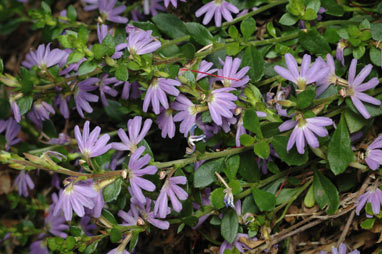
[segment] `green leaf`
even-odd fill
[[[328,207],[327,209],[327,213],[331,215],[336,213],[340,203],[339,200],[339,196],[338,191],[334,184],[326,177],[323,174],[316,170],[314,170],[314,181],[313,179],[314,197],[321,210],[322,209],[326,206]]]
[[[240,154],[240,158],[239,175],[246,181],[251,182],[255,182],[259,180],[261,175],[259,169],[257,165],[257,161],[252,151],[248,151]]]
[[[198,23],[194,22],[186,22],[185,25],[188,32],[195,41],[200,44],[204,46],[208,45],[214,42],[214,39],[212,35],[208,29],[204,26]]]
[[[346,109],[345,114],[344,114],[347,125],[349,129],[350,133],[354,133],[360,130],[365,126],[367,125],[368,121],[368,120],[348,109]]]
[[[61,35],[57,37],[57,38],[61,45],[65,48],[72,48],[72,43],[70,39],[69,40],[69,35]]]
[[[102,44],[94,44],[91,50],[94,54],[95,59],[100,59],[106,55],[108,50],[108,48]]]
[[[73,236],[69,236],[65,239],[64,246],[66,247],[63,247],[67,250],[71,250],[75,247],[76,243],[75,238]]]
[[[249,17],[241,22],[240,27],[241,32],[243,35],[244,42],[245,41],[247,41],[255,31],[256,29],[256,20],[251,17]]]
[[[335,16],[342,17],[344,14],[344,10],[342,6],[338,4],[336,0],[321,0],[322,8],[323,6],[326,10],[325,14],[327,14]]]
[[[332,136],[328,146],[328,161],[332,172],[336,175],[343,173],[346,169],[348,167],[349,163],[353,161],[353,153],[349,133],[343,116],[342,115],[336,130],[334,132],[333,136]]]
[[[259,142],[254,145],[254,150],[255,154],[259,156],[259,157],[263,159],[267,159],[269,156],[270,151],[269,144],[264,140],[260,140]]]
[[[224,172],[229,179],[235,179],[237,173],[240,165],[240,156],[238,155],[234,155],[230,157],[225,161],[225,165]]]
[[[123,63],[121,64],[120,64],[116,70],[115,75],[116,78],[121,81],[127,81],[129,76],[127,65],[128,64]]]
[[[294,25],[298,20],[298,18],[289,13],[286,13],[280,18],[279,23],[283,25],[290,26]]]
[[[298,189],[288,188],[283,188],[280,192],[276,199],[276,205],[281,205],[279,204],[287,203],[296,193],[297,195]]]
[[[88,60],[88,61],[83,62],[80,66],[78,72],[78,76],[81,76],[89,73],[95,70],[97,66],[94,62]]]
[[[303,19],[308,21],[317,19],[317,14],[313,9],[309,8],[307,8],[305,12],[305,13],[302,18],[303,18]]]
[[[67,60],[67,64],[71,64],[79,62],[85,55],[84,53],[76,51],[73,52],[69,55]],[[96,46],[95,44],[94,46]]]
[[[122,234],[118,229],[114,228],[112,228],[110,232],[110,239],[112,243],[116,243],[122,239]]]
[[[242,47],[241,47],[239,42],[232,42],[234,43],[230,43],[226,44],[225,50],[226,48],[226,54],[230,56],[234,56],[238,54],[242,49]]]
[[[188,43],[186,44],[181,47],[181,51],[186,58],[189,59],[193,58],[195,54],[195,47],[192,43]]]
[[[132,22],[134,26],[142,29],[143,30],[148,31],[146,30],[150,30],[154,31],[152,33],[153,36],[160,36],[160,33],[157,27],[150,21],[144,21],[140,22],[136,21],[134,21]]]
[[[266,191],[261,190],[255,187],[253,187],[252,189],[251,187],[252,194],[256,204],[260,210],[261,211],[269,211],[273,210],[276,204],[276,200],[275,195]]]
[[[381,53],[382,54],[381,50],[377,49],[378,48],[371,47],[369,53],[371,62],[375,65],[379,67],[381,67],[382,63],[382,57]]]
[[[263,137],[260,126],[259,119],[258,119],[256,110],[252,109],[248,109],[250,110],[246,110],[243,119],[243,124],[244,128],[256,134],[259,138],[263,138]]]
[[[87,44],[88,40],[88,36],[89,32],[84,26],[80,26],[80,29],[79,27],[77,38],[79,42],[85,45]]]
[[[245,49],[243,57],[241,66],[243,67],[245,66],[249,66],[250,68],[248,72],[249,77],[251,78],[251,82],[255,82],[260,80],[263,77],[265,68],[265,63],[264,58],[260,52],[254,46],[250,46]]]
[[[297,95],[297,105],[300,109],[304,109],[310,106],[312,103],[315,97],[316,93],[314,89],[309,89],[305,90]],[[311,85],[310,87],[312,87]]]
[[[353,57],[357,59],[363,58],[361,57],[365,54],[366,50],[365,46],[361,45],[362,46],[358,46],[358,47],[353,49]]]
[[[17,102],[18,105],[20,110],[20,115],[24,115],[26,113],[31,109],[33,102],[33,96],[29,95],[31,96],[24,96],[20,98]]]
[[[171,14],[159,13],[159,14],[153,17],[152,20],[163,33],[174,39],[187,35],[187,29],[183,22],[178,18],[175,16]]]
[[[67,15],[68,19],[74,22],[75,21],[77,17],[77,13],[76,10],[73,5],[69,5],[67,9]]]
[[[242,134],[240,137],[240,144],[244,146],[251,146],[254,142],[255,141],[254,137],[253,137],[250,135],[246,134]]]
[[[273,37],[275,38],[277,36],[276,34],[276,30],[274,26],[272,21],[268,22],[266,26],[267,28],[268,33]]]
[[[238,231],[239,226],[239,222],[238,217],[235,210],[231,208],[224,212],[223,217],[221,224],[221,234],[226,241],[230,244],[232,244],[236,239]]]
[[[369,230],[373,228],[375,222],[375,218],[369,218],[365,219],[364,221],[362,221],[360,225],[362,229]]]
[[[306,194],[304,200],[304,205],[309,208],[313,207],[315,203],[314,192],[314,190],[313,185],[311,185]]]
[[[102,210],[102,215],[106,220],[114,225],[117,225],[118,224],[116,220],[111,212],[105,209]]]
[[[310,53],[317,54],[323,54],[330,53],[331,49],[328,43],[320,33],[314,28],[312,28],[306,32],[302,30],[300,31],[299,36],[299,41],[302,47],[309,51]]]
[[[238,29],[237,30],[236,26],[233,25],[229,27],[228,32],[229,36],[233,39],[238,40],[240,40],[240,35]]]
[[[209,185],[215,181],[216,179],[215,172],[219,172],[221,171],[224,164],[224,158],[218,158],[220,159],[211,160],[206,162],[200,166],[197,170],[194,175],[194,187],[197,188],[203,188]]]
[[[108,185],[103,189],[103,193],[104,201],[107,203],[117,199],[121,191],[122,180],[123,179],[119,178],[112,183]]]
[[[211,204],[214,208],[219,209],[223,208],[225,206],[224,199],[225,193],[223,188],[218,188],[211,192],[211,193],[209,198],[211,202]]]
[[[371,26],[371,30],[372,38],[377,41],[381,41],[382,39],[382,23],[372,23]]]
[[[233,180],[231,179],[228,184],[228,185],[232,190],[233,195],[237,195],[238,194],[243,190],[241,184],[242,183],[238,180]]]
[[[304,164],[308,161],[308,151],[307,151],[302,155],[298,153],[295,147],[293,147],[288,153],[286,149],[289,138],[290,137],[284,136],[275,136],[272,141],[272,145],[278,155],[280,156],[281,160],[288,164],[290,166],[300,166]]]

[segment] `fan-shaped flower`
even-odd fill
[[[171,104],[171,107],[175,110],[179,111],[174,117],[174,121],[177,122],[181,122],[180,127],[180,132],[184,134],[185,138],[186,137],[193,126],[195,125],[196,121],[196,116],[198,112],[195,105],[188,98],[182,94],[178,94],[180,95],[176,97],[176,101]]]
[[[245,238],[249,239],[248,234],[239,233],[237,236],[235,241],[231,244],[227,243],[229,242],[224,241],[220,248],[219,253],[220,254],[224,254],[224,251],[227,249],[232,250],[235,246],[237,249],[240,253],[244,253],[246,249],[247,250],[251,250],[253,248],[251,248],[245,244],[240,241],[240,238]],[[255,238],[251,238],[250,240],[255,241],[257,240],[256,236]]]
[[[221,79],[225,87],[242,87],[248,83],[250,79],[247,74],[245,77],[245,74],[249,71],[249,67],[248,66],[244,67],[239,70],[239,68],[241,64],[241,60],[240,58],[236,58],[232,59],[232,57],[228,56],[227,56],[224,62],[220,60],[221,64],[223,65],[223,69],[219,69],[218,71],[218,75],[220,76],[230,78],[228,79]],[[235,80],[232,79],[237,79]]]
[[[213,63],[202,60],[200,64],[198,69],[198,73],[196,78],[196,82],[197,81],[209,75],[210,74],[214,73],[218,70],[216,69],[211,69],[211,68],[213,65]]]
[[[26,60],[22,62],[22,65],[29,69],[30,69],[34,66],[37,66],[42,69],[48,68],[57,64],[61,65],[60,66],[60,67],[64,65],[69,54],[65,51],[60,49],[55,49],[51,50],[50,48],[50,44],[44,45],[46,44],[42,44],[40,45],[39,45],[36,51],[31,50],[26,56]]]
[[[170,108],[169,107],[168,101],[166,93],[175,96],[179,96],[179,90],[174,87],[182,85],[179,81],[171,79],[159,78],[153,81],[147,90],[143,104],[143,111],[146,113],[151,102],[153,109],[154,113],[158,115],[160,112],[160,104],[166,109]]]
[[[126,17],[118,16],[121,14],[125,11],[126,7],[125,5],[120,5],[117,7],[115,7],[117,0],[98,0],[98,8],[100,13],[102,17],[109,21],[117,23],[123,23],[123,24],[128,22],[128,20]]]
[[[158,126],[161,130],[161,134],[162,138],[166,138],[167,135],[170,139],[174,137],[175,133],[175,129],[176,129],[172,112],[174,111],[171,109],[163,109],[157,119],[157,122]]]
[[[382,200],[382,191],[378,188],[374,188],[365,193],[358,197],[357,202],[356,213],[358,216],[360,212],[364,206],[368,203],[370,203],[372,208],[373,213],[378,215],[379,214],[381,210]]]
[[[196,17],[199,17],[205,14],[203,21],[203,24],[206,25],[210,22],[213,16],[214,16],[215,21],[215,25],[220,28],[222,21],[222,15],[226,21],[231,21],[233,20],[231,13],[237,14],[240,11],[237,7],[230,3],[225,1],[226,0],[213,0],[200,8],[195,12]]]
[[[18,194],[21,196],[27,197],[29,196],[29,192],[28,189],[34,189],[35,186],[31,178],[28,173],[27,173],[23,170],[24,171],[20,171],[19,175],[16,178],[14,184],[14,186],[17,186],[18,190]]]
[[[232,118],[234,114],[230,111],[236,108],[236,104],[232,101],[237,101],[237,96],[234,95],[229,92],[235,90],[234,88],[221,88],[212,91],[207,101],[208,101],[208,106],[211,116],[212,120],[218,125],[221,126],[223,122],[221,117]]]
[[[368,147],[365,153],[365,162],[366,162],[370,169],[375,170],[379,168],[379,167],[382,163],[382,136],[378,136]]]
[[[135,55],[141,55],[151,53],[155,51],[162,46],[160,41],[155,39],[152,35],[152,31],[151,30],[147,31],[141,30],[134,30],[136,31],[131,31],[127,39],[127,43],[120,44],[120,47],[124,46],[125,48],[126,46],[131,55],[137,54]]]
[[[77,89],[75,93],[74,98],[76,106],[76,108],[79,114],[84,119],[84,115],[83,111],[87,112],[88,113],[92,113],[94,109],[90,106],[89,102],[97,102],[98,100],[98,96],[90,93],[89,92],[97,89],[97,86],[93,86],[100,80],[97,78],[89,78],[77,84]]]
[[[175,8],[177,8],[177,0],[164,0],[165,7],[167,8],[169,5],[171,1],[171,3]],[[179,1],[186,2],[186,0],[185,0],[181,0]]]

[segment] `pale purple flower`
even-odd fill
[[[49,144],[54,145],[64,145],[69,144],[71,139],[70,138],[67,134],[63,133],[60,133],[58,136],[58,138],[52,138],[49,140]]]
[[[342,40],[338,42],[336,52],[336,59],[341,62],[341,63],[344,67],[345,64],[344,57],[344,50],[346,47],[347,46],[345,42],[344,44],[344,40],[343,42]]]
[[[220,126],[223,130],[226,134],[227,133],[231,130],[230,126],[236,124],[237,120],[236,117],[226,118],[227,117],[222,117],[222,125]]]
[[[64,217],[60,214],[56,215],[54,215],[54,211],[58,198],[56,193],[52,193],[52,198],[53,202],[49,209],[49,211],[48,215],[45,219],[45,225],[48,229],[50,233],[61,238],[65,238],[67,237],[67,233],[63,232],[69,230],[69,226],[64,222],[66,222]]]
[[[369,167],[369,168],[373,170],[377,170],[382,163],[382,136],[378,136],[368,147],[365,153],[365,161]]]
[[[244,119],[240,118],[237,125],[237,129],[235,137],[235,141],[236,147],[240,147],[241,145],[240,139],[241,135],[246,134],[246,130],[243,125],[243,120]]]
[[[97,191],[97,196],[93,199],[94,203],[94,207],[95,208],[91,209],[91,214],[94,218],[98,218],[101,216],[102,210],[106,204],[103,197],[102,189],[99,189],[99,191],[95,185],[96,184],[92,184],[93,189],[96,191]]]
[[[109,134],[104,134],[99,138],[100,133],[102,129],[98,126],[89,133],[89,128],[90,122],[86,120],[83,130],[82,135],[78,125],[76,125],[74,130],[76,139],[80,150],[83,155],[88,158],[96,157],[101,155],[107,152],[111,148],[111,144],[107,144],[110,138]]]
[[[106,253],[109,254],[130,254],[127,250],[123,249],[121,249],[118,247],[116,248],[115,248],[111,250],[108,252]]]
[[[29,193],[28,189],[34,189],[35,186],[31,178],[28,173],[23,170],[24,171],[20,171],[19,175],[16,178],[14,184],[14,186],[17,186],[19,196],[29,197]]]
[[[174,87],[182,85],[179,81],[171,79],[159,78],[153,81],[147,90],[143,104],[143,111],[146,113],[151,102],[153,109],[154,113],[158,115],[160,112],[160,104],[166,109],[170,108],[169,107],[168,100],[166,94],[169,94],[175,96],[179,96],[179,90]]]
[[[129,189],[132,196],[136,198],[139,202],[144,203],[146,199],[143,194],[142,189],[151,192],[155,191],[155,185],[151,182],[143,178],[144,175],[153,175],[157,172],[157,168],[151,165],[147,165],[150,161],[151,158],[149,154],[145,154],[142,158],[141,156],[145,149],[145,147],[141,146],[131,155],[128,166],[128,172],[127,176],[128,176],[131,188]]]
[[[317,81],[317,85],[318,87],[316,91],[316,95],[318,96],[322,94],[329,86],[331,84],[335,84],[338,78],[336,75],[335,70],[335,65],[333,57],[329,54],[327,54],[326,59],[326,63],[322,58],[318,58],[317,62],[318,61],[322,61],[321,62],[323,68],[328,67],[329,69],[327,75],[320,80]]]
[[[95,235],[91,232],[94,231],[97,227],[97,225],[93,223],[91,223],[91,217],[87,215],[84,215],[80,220],[80,225],[82,229],[87,236],[93,236]]]
[[[98,8],[98,4],[99,0],[82,0],[82,2],[83,2],[87,5],[84,8],[85,11],[89,11],[96,10]]]
[[[232,250],[234,246],[240,253],[244,253],[246,250],[250,250],[253,248],[251,248],[245,244],[239,241],[241,237],[242,238],[246,238],[249,239],[248,235],[249,234],[238,233],[236,240],[231,244],[227,243],[229,242],[224,241],[220,248],[219,253],[220,254],[224,254],[224,251],[227,249]],[[252,238],[249,240],[255,241],[258,239],[255,237],[253,238]]]
[[[153,37],[152,35],[152,31],[151,30],[147,31],[141,30],[137,30],[139,31],[134,31],[130,32],[128,37],[127,40],[129,42],[120,44],[120,47],[127,47],[128,51],[133,55],[135,54],[137,55],[141,55],[151,53],[155,51],[159,48],[161,47],[161,42]]]
[[[382,201],[382,191],[378,188],[374,188],[376,189],[372,189],[358,197],[357,201],[356,214],[359,215],[359,214],[362,209],[366,204],[366,203],[370,203],[372,208],[373,213],[377,215],[380,213]]]
[[[132,153],[136,151],[139,143],[143,140],[147,133],[150,129],[152,123],[152,119],[146,119],[143,126],[142,130],[141,131],[142,122],[142,118],[141,116],[137,116],[132,119],[131,119],[127,122],[128,134],[128,136],[123,129],[119,129],[118,131],[118,135],[122,142],[123,143],[113,143],[112,145],[115,150],[124,151],[129,150],[127,151],[133,152]]]
[[[97,86],[93,86],[100,80],[97,78],[89,78],[83,81],[82,81],[77,84],[77,89],[75,93],[74,98],[76,106],[76,108],[79,114],[84,119],[84,115],[83,111],[87,112],[88,113],[92,113],[94,109],[90,106],[89,102],[97,102],[99,97],[95,95],[88,92],[93,91],[97,89]]]
[[[69,119],[70,113],[70,112],[69,108],[68,103],[70,99],[70,96],[63,97],[65,96],[62,94],[58,94],[54,102],[54,105],[59,108],[60,112],[65,119]]]
[[[334,247],[332,247],[331,254],[360,254],[360,253],[357,249],[352,251],[348,253],[347,250],[347,248],[345,244],[343,243],[342,242],[338,248]],[[325,251],[321,251],[320,254],[327,254],[327,252]]]
[[[141,218],[149,223],[154,226],[160,229],[167,230],[170,226],[169,222],[156,219],[153,211],[151,211],[151,206],[152,200],[148,198],[145,198],[144,202],[142,202],[138,201],[135,197],[132,197],[130,201],[130,210],[126,213],[125,211],[119,210],[118,214],[124,221],[124,225],[136,225],[139,218]]]
[[[11,110],[12,110],[14,118],[15,119],[17,123],[21,121],[21,116],[19,107],[15,99],[11,97],[9,101],[10,101]]]
[[[195,104],[190,101],[187,97],[182,94],[178,94],[180,95],[176,97],[176,101],[171,104],[171,107],[175,110],[179,111],[174,117],[174,121],[177,122],[181,122],[179,131],[184,134],[186,138],[188,134],[192,127],[195,125],[196,121],[196,115],[199,113],[197,112]]]
[[[165,7],[167,8],[171,1],[171,3],[175,8],[177,8],[177,0],[164,0]],[[179,1],[186,2],[186,0],[185,0],[181,0]]]
[[[0,133],[4,131],[5,129],[5,135],[6,143],[5,150],[9,150],[11,146],[12,146],[20,142],[22,140],[21,139],[17,137],[21,129],[21,127],[14,119],[10,117],[7,121],[1,120],[0,121]]]
[[[72,219],[72,214],[73,210],[79,217],[83,217],[85,214],[85,208],[93,209],[95,205],[93,199],[99,194],[95,191],[93,187],[88,185],[82,184],[78,184],[70,183],[65,189],[60,191],[59,198],[54,210],[54,215],[60,214],[58,213],[62,211],[64,214],[66,220],[69,221]]]
[[[137,99],[141,97],[142,91],[139,89],[140,85],[137,81],[130,83],[127,80],[125,83],[124,81],[123,89],[121,94],[121,98],[125,100],[129,98],[130,96],[132,100],[133,99]],[[130,89],[131,91],[131,97],[130,95]]]
[[[98,84],[99,86],[101,102],[102,102],[104,106],[108,106],[108,102],[106,98],[106,94],[111,95],[109,96],[115,97],[118,95],[118,91],[113,88],[108,85],[110,85],[114,84],[114,86],[117,86],[123,83],[123,81],[120,81],[115,78],[115,77],[110,78],[109,79],[107,74],[103,74]]]
[[[162,5],[163,1],[164,0],[144,0],[143,3],[143,10],[145,15],[149,15],[151,13],[152,16],[156,16],[158,13],[158,11],[166,11],[166,8]]]
[[[233,19],[231,12],[235,14],[239,12],[238,8],[232,4],[223,0],[215,0],[206,4],[200,8],[195,13],[196,17],[199,17],[205,14],[203,21],[203,24],[206,25],[210,22],[213,16],[214,16],[215,21],[215,25],[220,28],[222,21],[222,15],[226,21],[232,21]]]
[[[210,74],[214,73],[218,70],[216,69],[211,69],[211,68],[213,65],[213,63],[202,60],[200,64],[198,69],[199,73],[198,73],[196,78],[196,82],[197,81],[209,75]],[[207,74],[203,74],[205,73],[209,73]],[[200,72],[204,72],[202,73],[200,73]]]
[[[250,9],[243,9],[237,16],[236,18],[243,16],[247,14],[248,14],[249,10]],[[254,7],[250,10],[253,11],[259,10],[258,9],[258,7]]]
[[[323,68],[320,61],[315,61],[310,68],[311,60],[311,56],[307,54],[304,55],[302,61],[300,71],[299,70],[297,62],[295,58],[288,52],[285,56],[285,60],[287,67],[287,69],[283,67],[279,66],[274,67],[275,72],[279,74],[282,77],[296,84],[300,90],[305,90],[306,85],[316,82],[322,79],[326,76],[329,71],[329,67]]]
[[[33,242],[30,246],[30,249],[29,254],[49,254],[49,251],[46,245],[46,244],[41,240]]]
[[[233,58],[229,56],[228,55],[223,63],[223,61],[219,59],[222,65],[223,65],[223,69],[219,69],[218,71],[218,75],[224,77],[232,78],[232,79],[221,79],[225,87],[235,87],[233,88],[241,87],[245,86],[249,81],[250,79],[248,75],[244,76],[249,71],[249,67],[247,66],[244,67],[239,70],[239,68],[241,64],[241,60],[240,58],[236,58],[232,59]],[[232,80],[233,79],[236,79],[240,81]]]
[[[98,8],[100,13],[102,17],[109,21],[116,23],[120,23],[124,24],[128,22],[128,20],[126,17],[118,16],[121,14],[125,11],[126,7],[125,5],[120,5],[117,7],[115,7],[117,0],[98,0]]]
[[[235,90],[234,88],[221,88],[212,91],[208,99],[208,106],[211,116],[212,120],[218,125],[220,126],[223,124],[222,117],[231,118],[233,117],[233,113],[230,111],[235,109],[236,105],[233,101],[237,101],[237,96],[234,95],[229,92]]]
[[[165,182],[155,203],[154,210],[154,214],[160,218],[164,218],[167,216],[168,208],[168,197],[170,198],[172,206],[175,211],[179,213],[182,209],[182,203],[178,200],[187,200],[188,196],[187,192],[177,185],[183,184],[184,186],[187,182],[187,178],[183,176],[176,176],[168,179]]]
[[[266,100],[268,104],[273,105],[275,102],[275,108],[277,112],[280,116],[289,117],[288,113],[286,109],[283,109],[282,105],[279,104],[279,101],[287,100],[286,99],[289,95],[291,90],[291,86],[287,86],[289,87],[281,87],[276,93],[276,94],[269,92],[266,94]]]
[[[114,171],[117,167],[117,166],[122,165],[125,160],[124,152],[120,151],[116,151],[112,156],[112,157],[109,164],[107,163],[105,164],[105,168],[109,168]]]
[[[49,120],[50,116],[50,114],[55,114],[55,111],[53,107],[49,104],[43,101],[41,102],[35,102],[31,111],[27,115],[30,120],[35,124],[37,128],[41,130],[43,125],[43,121],[48,120]]]
[[[163,109],[157,119],[157,122],[158,126],[161,130],[161,134],[162,138],[166,138],[167,135],[171,140],[174,137],[176,128],[175,125],[173,116],[172,111],[174,110],[170,109],[166,110],[167,109]]]
[[[364,118],[368,119],[371,117],[369,113],[362,102],[369,103],[375,105],[381,105],[381,101],[363,92],[371,89],[375,87],[379,84],[379,80],[375,77],[364,83],[362,83],[370,73],[372,69],[372,65],[370,64],[366,65],[360,72],[356,77],[357,60],[353,59],[350,66],[349,70],[348,79],[348,84],[349,84],[346,94],[350,96],[352,101],[354,105]]]
[[[22,62],[22,65],[30,70],[33,66],[37,66],[42,69],[48,68],[57,64],[61,65],[60,66],[60,67],[64,65],[69,54],[65,51],[60,49],[55,49],[51,50],[50,47],[50,43],[45,46],[45,44],[43,44],[39,45],[36,51],[31,50],[26,56],[26,60]]]
[[[68,74],[73,71],[78,71],[80,65],[88,59],[84,57],[85,58],[83,58],[79,61],[76,63],[71,64],[66,68],[60,71],[59,74],[59,75],[64,76]]]
[[[299,121],[293,120],[288,120],[279,126],[279,131],[283,132],[288,130],[294,128],[290,136],[287,146],[288,153],[295,144],[296,144],[297,149],[300,154],[304,154],[306,142],[314,149],[319,147],[319,142],[316,136],[324,137],[328,135],[328,131],[323,127],[328,126],[333,124],[333,122],[330,118],[326,117],[314,117],[312,118],[300,119]]]

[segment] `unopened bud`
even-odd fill
[[[145,221],[141,218],[139,217],[137,220],[137,224],[138,226],[142,226],[145,225]]]
[[[41,164],[45,161],[41,158],[30,154],[24,153],[24,156],[30,161],[37,164]]]
[[[279,104],[285,107],[291,107],[296,106],[296,103],[289,100],[282,100],[278,101]]]
[[[25,169],[25,166],[21,164],[20,164],[13,163],[9,164],[9,167],[16,169],[21,170]]]
[[[116,61],[110,57],[108,56],[106,56],[105,60],[107,65],[112,66],[112,67],[116,65]]]
[[[341,88],[339,92],[339,95],[343,97],[346,97],[347,96],[346,89],[345,88]]]
[[[85,160],[81,159],[80,158],[79,163],[81,166],[85,164],[87,162]]]
[[[240,114],[241,114],[242,110],[242,108],[238,107],[236,107],[234,111],[234,115],[236,116]]]
[[[127,169],[126,169],[122,171],[121,174],[122,178],[125,179],[126,179],[128,174]]]
[[[159,176],[160,180],[163,180],[166,176],[167,175],[165,171],[159,171]]]

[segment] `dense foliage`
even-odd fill
[[[382,89],[380,85],[382,58],[382,3],[377,0],[363,1],[341,0],[143,0],[22,1],[0,0],[0,148],[0,219],[0,253],[52,253],[119,253],[312,253],[382,253],[382,192],[381,188],[382,138],[380,131]]]

